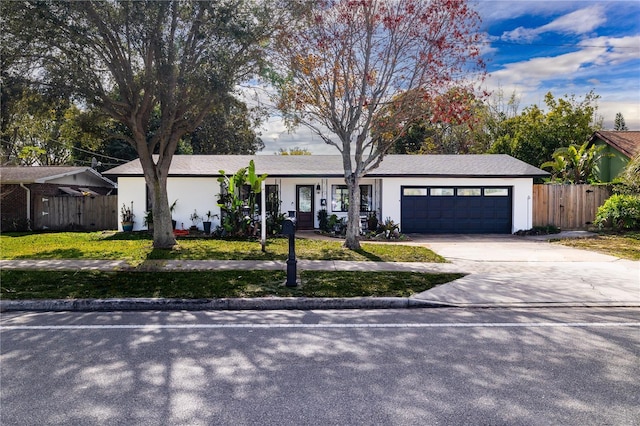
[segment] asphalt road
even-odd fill
[[[0,425],[388,425],[556,425],[640,425],[640,309],[483,309],[417,309],[370,311],[269,311],[62,313],[4,313],[0,320]]]

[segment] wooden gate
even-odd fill
[[[542,226],[553,225],[565,230],[573,230],[588,229],[595,219],[598,207],[602,205],[611,195],[611,188],[604,186],[596,186],[583,184],[579,185],[533,185],[533,226]]]
[[[37,196],[33,201],[32,229],[37,230],[49,229],[54,230],[106,230],[117,229],[118,214],[117,209],[117,195],[82,197],[65,197]]]

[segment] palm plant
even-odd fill
[[[552,161],[548,161],[542,164],[540,168],[551,168],[552,178],[565,183],[569,183],[580,184],[598,180],[596,176],[597,166],[599,160],[608,155],[602,152],[606,146],[589,145],[589,141],[580,145],[572,144],[567,147],[563,147],[559,148],[554,152]]]
[[[255,209],[257,198],[257,194],[261,193],[262,182],[267,178],[267,174],[259,175],[255,174],[255,165],[252,159],[247,167],[239,169],[233,176],[227,176],[223,170],[219,171],[220,175],[218,178],[222,188],[218,204],[223,214],[222,219],[222,225],[226,232],[236,235],[240,235],[249,234],[254,224]]]

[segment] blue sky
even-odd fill
[[[482,30],[485,35],[483,55],[487,63],[486,87],[493,92],[501,91],[508,96],[515,92],[519,99],[520,109],[533,104],[544,107],[544,95],[551,91],[556,98],[574,94],[579,100],[592,89],[599,96],[598,113],[603,119],[604,129],[612,129],[616,112],[622,112],[629,130],[640,130],[640,1],[583,1],[531,0],[492,1],[476,0],[474,4],[482,19]],[[328,146],[306,129],[300,128],[290,135],[277,117],[273,117],[263,126],[262,137],[265,144],[264,154],[270,154],[282,147],[298,146],[306,148],[315,154],[339,154],[335,148]]]

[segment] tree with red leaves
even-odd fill
[[[388,134],[402,135],[402,130],[422,117],[424,100],[432,99],[454,87],[465,87],[471,90],[474,82],[483,77],[483,66],[479,50],[479,15],[463,0],[320,0],[304,22],[279,41],[276,65],[287,75],[278,82],[278,106],[291,126],[302,124],[318,134],[324,142],[336,148],[343,157],[344,175],[351,200],[360,200],[359,183],[362,177],[378,166],[396,139]],[[349,206],[345,247],[359,249],[359,204],[353,201]],[[386,114],[391,109],[395,114]]]

